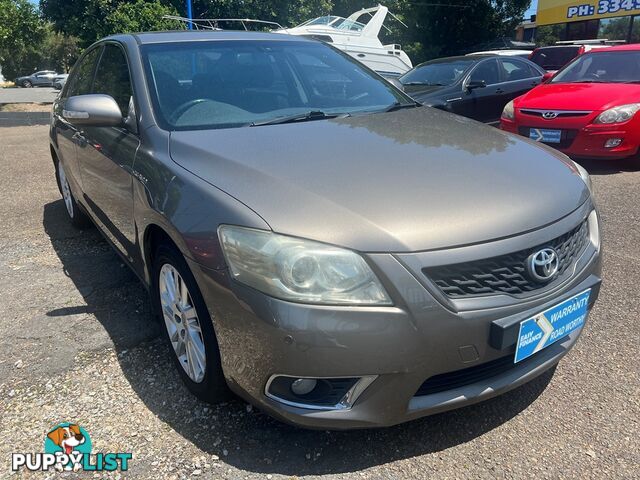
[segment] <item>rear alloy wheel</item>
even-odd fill
[[[156,310],[161,317],[166,339],[171,348],[174,362],[178,364],[178,371],[187,388],[201,400],[211,403],[216,403],[228,399],[230,395],[222,370],[218,345],[210,315],[193,276],[181,254],[174,247],[164,244],[159,246],[154,256],[154,274],[153,299]]]
[[[79,207],[71,191],[64,167],[60,162],[57,162],[56,167],[57,178],[59,186],[70,222],[77,227],[84,227],[88,225],[89,221],[86,215]]]
[[[24,80],[21,84],[22,87],[25,88],[31,88],[33,86],[31,81],[27,80]]]

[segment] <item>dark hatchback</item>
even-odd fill
[[[545,71],[537,65],[525,59],[492,55],[476,55],[470,56],[448,57],[430,61],[417,66],[399,78],[405,92],[424,105],[444,110],[487,123],[497,123],[506,104],[541,83]]]

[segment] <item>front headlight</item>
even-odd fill
[[[219,238],[233,278],[268,295],[285,300],[303,303],[338,305],[393,305],[390,298],[376,276],[361,256],[352,251],[320,243],[248,228],[227,225],[219,227]]]
[[[597,117],[594,123],[599,124],[605,124],[622,123],[631,119],[640,109],[640,103],[635,103],[633,104],[623,105],[606,110]]]
[[[513,100],[508,103],[505,106],[502,113],[502,118],[509,120],[514,120],[515,116],[514,106],[514,102]]]
[[[588,172],[580,165],[574,161],[573,163],[575,166],[577,171],[587,186],[590,192],[592,192],[592,183],[591,178]]]

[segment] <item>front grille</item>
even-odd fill
[[[559,260],[558,276],[562,276],[577,259],[587,245],[589,236],[588,223],[585,219],[581,224],[565,234],[547,243],[524,250],[496,257],[458,264],[426,268],[422,272],[428,277],[450,298],[461,298],[473,296],[502,294],[519,295],[535,291],[546,286],[530,279],[526,271],[526,261],[529,256],[543,248],[551,247],[556,250]]]
[[[542,142],[555,148],[562,149],[570,148],[578,134],[578,130],[562,130],[560,143],[552,143]],[[519,134],[525,137],[530,138],[530,131],[532,127],[519,127]]]
[[[554,118],[559,118],[582,117],[587,116],[591,114],[591,111],[558,111],[540,110],[520,109],[521,113],[537,117],[543,117],[543,114],[547,112],[552,112],[558,115]]]
[[[513,354],[489,362],[464,369],[434,376],[429,378],[423,383],[415,394],[415,396],[423,396],[437,393],[461,387],[492,378],[499,375],[507,372],[515,367]],[[519,365],[526,363],[526,360],[517,364]]]

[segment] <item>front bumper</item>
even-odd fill
[[[478,402],[510,390],[536,377],[557,363],[576,343],[579,331],[543,350],[526,361],[502,370],[496,375],[432,394],[416,396],[424,381],[435,376],[467,369],[514,354],[515,344],[496,345],[490,338],[497,322],[504,328],[516,328],[520,322],[588,288],[593,289],[590,305],[596,300],[600,283],[600,250],[590,243],[569,280],[535,295],[520,299],[502,295],[457,302],[445,302],[413,268],[412,262],[447,261],[467,255],[482,255],[482,250],[497,255],[549,240],[569,230],[586,218],[592,207],[585,204],[570,216],[538,231],[488,244],[447,251],[397,255],[383,254],[368,255],[368,259],[394,300],[394,307],[328,307],[296,304],[275,299],[238,284],[228,284],[224,272],[207,270],[193,262],[191,266],[210,310],[218,339],[225,376],[231,388],[243,398],[283,421],[311,428],[338,429],[388,426]],[[349,409],[315,410],[282,403],[266,396],[265,387],[274,374],[298,377],[375,377]]]
[[[570,121],[548,121],[536,118],[531,118],[525,115],[517,115],[515,121],[501,119],[500,128],[506,131],[528,137],[528,132],[530,128],[559,129],[565,131],[562,144],[547,144],[571,157],[580,158],[620,159],[637,155],[640,145],[640,138],[637,133],[638,129],[637,122],[629,122],[625,124],[607,125],[597,125],[583,119]],[[623,140],[618,147],[606,148],[605,144],[609,139],[618,139]]]

